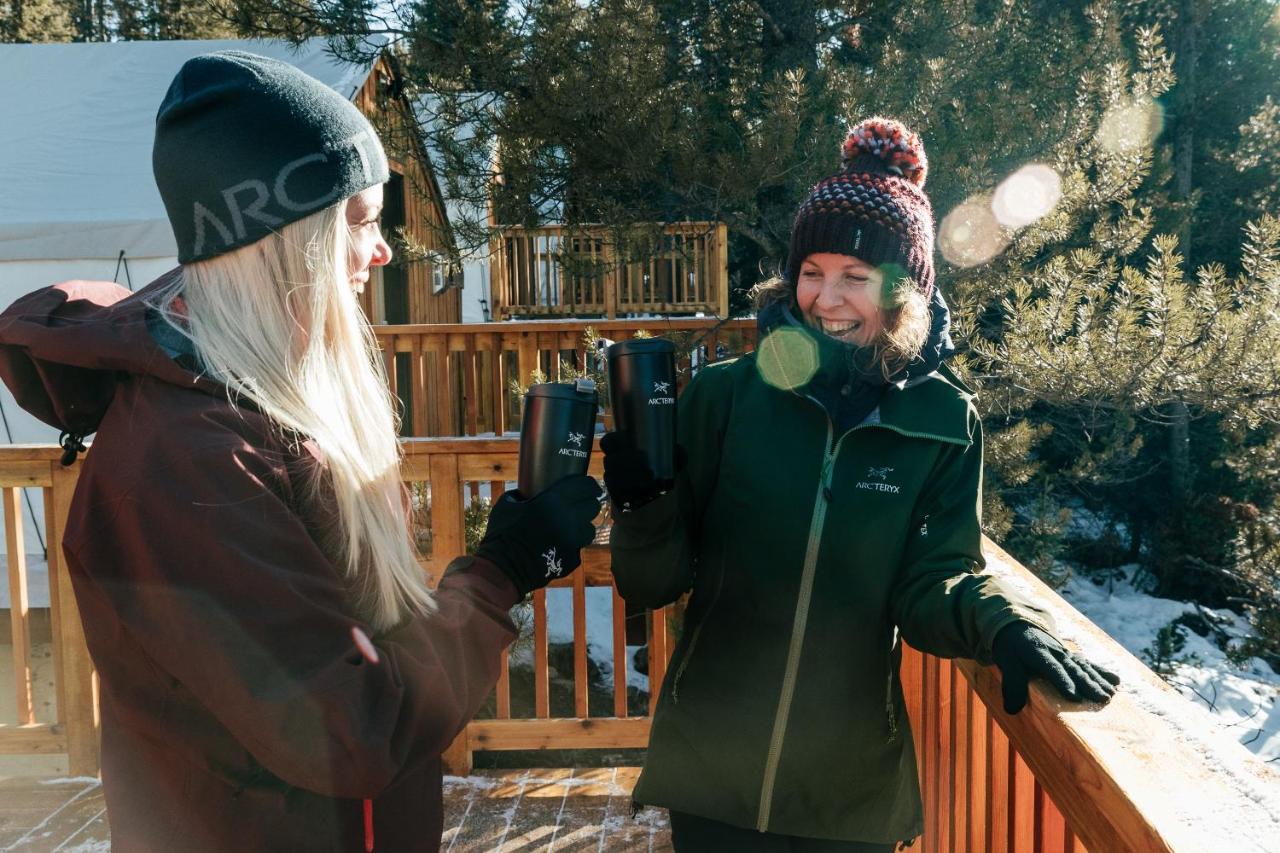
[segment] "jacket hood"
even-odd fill
[[[0,314],[0,376],[13,394],[18,404],[45,423],[79,437],[95,432],[114,396],[118,376],[123,373],[151,377],[183,387],[197,387],[212,393],[222,392],[223,386],[184,367],[159,345],[148,330],[149,301],[162,289],[173,284],[180,270],[175,268],[135,294],[112,282],[75,280],[47,287],[24,296]]]

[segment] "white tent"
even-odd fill
[[[241,49],[289,62],[351,99],[368,78],[372,65],[357,65],[336,59],[319,38],[295,48],[283,42],[251,40],[126,42],[34,45],[0,44],[0,90],[4,91],[0,123],[0,308],[38,287],[70,279],[116,280],[134,290],[176,265],[176,247],[152,173],[151,154],[155,113],[174,75],[188,58],[218,50]],[[58,433],[20,410],[6,388],[0,394],[0,443],[55,442]],[[28,512],[26,536],[27,551],[38,550],[43,524],[40,490],[29,490],[34,513]]]

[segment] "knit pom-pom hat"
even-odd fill
[[[931,205],[923,189],[927,173],[927,159],[920,137],[897,120],[874,116],[861,122],[849,131],[841,147],[842,170],[820,181],[799,208],[792,230],[785,280],[795,288],[803,259],[811,254],[827,252],[854,256],[873,266],[895,265],[898,269],[889,284],[906,274],[927,297],[931,296],[935,276],[933,260],[934,228]]]

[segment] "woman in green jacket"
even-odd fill
[[[817,184],[797,212],[785,275],[758,290],[760,342],[754,354],[702,369],[681,397],[678,434],[684,466],[673,491],[661,495],[643,455],[619,432],[605,438],[606,484],[616,506],[612,548],[616,587],[628,602],[656,609],[692,590],[683,633],[662,688],[636,801],[669,808],[677,851],[883,851],[921,834],[922,812],[911,731],[906,724],[898,668],[902,640],[927,653],[996,663],[1002,670],[1006,710],[1014,714],[1026,703],[1028,678],[1046,677],[1066,698],[1107,702],[1116,678],[1066,650],[1052,636],[1048,615],[983,572],[980,517],[983,436],[971,393],[941,363],[951,349],[946,306],[934,288],[932,211],[923,189],[927,166],[920,138],[897,121],[876,118],[859,123],[843,142],[841,170]]]

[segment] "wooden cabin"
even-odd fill
[[[432,324],[461,322],[461,272],[457,264],[445,204],[411,107],[404,94],[404,86],[393,54],[384,51],[368,71],[352,100],[377,128],[387,150],[392,176],[385,189],[381,228],[399,254],[390,266],[380,268],[360,301],[373,324]],[[394,235],[401,234],[414,246],[412,251],[396,243]]]

